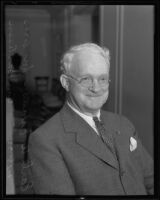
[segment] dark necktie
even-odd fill
[[[106,132],[105,128],[103,124],[98,118],[99,117],[93,117],[93,119],[95,123],[97,130],[102,140],[108,147],[114,155],[116,155],[115,152],[113,141],[113,139],[111,135],[106,133]]]

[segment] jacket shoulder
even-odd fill
[[[61,133],[59,132],[63,131],[62,122],[61,124],[60,114],[58,113],[56,114],[39,127],[33,132],[32,132],[30,137],[35,137],[45,141],[56,139],[56,136],[57,138],[59,134],[56,133]]]

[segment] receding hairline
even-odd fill
[[[105,47],[101,47],[96,44],[92,43],[85,43],[83,44],[78,45],[71,47],[68,51],[67,50],[64,54],[61,60],[61,67],[62,73],[64,73],[69,72],[72,62],[72,61],[74,57],[79,55],[85,51],[87,52],[96,53],[98,55],[102,56],[106,62],[106,63],[110,68],[110,54],[109,49]]]

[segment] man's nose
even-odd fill
[[[99,85],[98,80],[93,80],[92,82],[92,86],[90,88],[91,91],[95,92],[99,92],[101,90],[100,83]]]

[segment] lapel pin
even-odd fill
[[[119,130],[116,130],[116,132],[119,136],[121,134]]]

